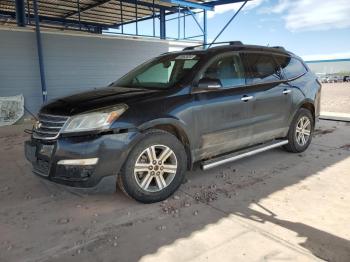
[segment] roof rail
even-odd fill
[[[272,46],[272,48],[278,49],[284,51],[286,51],[286,49],[282,46]]]
[[[222,44],[232,45],[242,45],[244,44],[240,41],[227,41],[225,42],[221,42],[206,44],[192,46],[186,47],[183,49],[183,51],[188,50],[195,50],[197,48],[202,47],[203,50],[206,46],[219,45],[224,45]]]

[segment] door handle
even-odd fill
[[[283,95],[284,93],[285,95],[291,93],[291,90],[289,89],[284,89],[283,91]]]
[[[244,96],[240,99],[245,102],[246,102],[254,98],[253,96]]]

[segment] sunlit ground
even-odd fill
[[[172,198],[163,203],[143,205],[127,198],[119,192],[113,194],[114,184],[107,185],[104,192],[88,194],[47,182],[31,174],[30,166],[23,158],[23,141],[27,138],[19,130],[2,128],[0,138],[0,249],[0,261],[198,261],[245,261],[270,260],[313,261],[321,259],[332,261],[347,261],[350,256],[350,229],[348,225],[350,218],[350,124],[321,120],[310,148],[302,154],[291,154],[279,149],[274,150],[205,172],[198,169],[188,173],[188,180]]]

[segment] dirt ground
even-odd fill
[[[198,169],[188,172],[187,181],[173,197],[161,203],[144,205],[127,198],[119,192],[114,193],[114,184],[105,184],[99,191],[92,193],[75,190],[48,182],[32,174],[30,165],[25,161],[23,154],[23,142],[28,138],[18,126],[0,130],[0,261],[209,261],[266,261],[279,260],[302,261],[350,261],[350,124],[328,121],[321,121],[311,146],[304,154],[291,154],[279,149],[274,150],[205,172]]]
[[[350,82],[346,82],[344,83],[323,83],[322,86],[321,107],[321,111],[328,112],[346,113],[350,114]]]

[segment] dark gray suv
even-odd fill
[[[302,152],[309,146],[319,110],[321,85],[316,77],[299,57],[281,47],[268,47],[245,45],[239,42],[230,42],[223,45],[205,49],[192,47],[179,52],[167,53],[146,62],[107,87],[55,100],[43,106],[38,115],[38,121],[34,127],[31,140],[26,142],[25,149],[27,158],[33,165],[33,173],[55,182],[76,187],[95,187],[104,177],[111,176],[117,179],[117,184],[128,195],[141,202],[148,203],[164,200],[175,192],[184,179],[186,170],[191,169],[195,162],[200,162],[203,169],[207,169],[280,146],[291,152]]]

